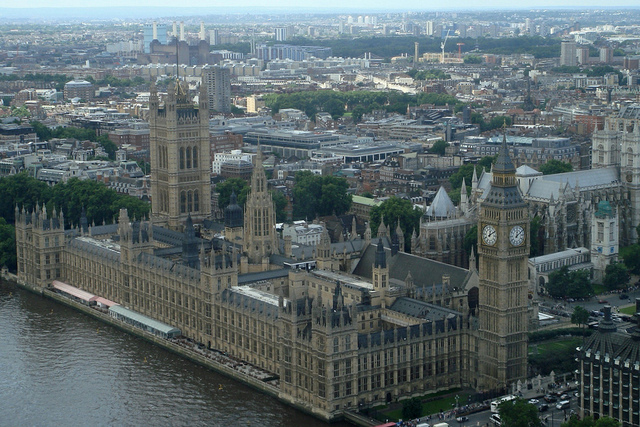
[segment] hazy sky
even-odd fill
[[[391,2],[387,0],[351,0],[347,3],[343,0],[324,0],[320,2],[315,2],[296,0],[234,0],[233,2],[216,0],[97,0],[90,1],[84,0],[32,0],[23,2],[2,0],[0,4],[0,8],[15,8],[80,7],[84,8],[91,7],[173,7],[222,8],[226,9],[233,7],[286,8],[291,11],[301,7],[307,9],[329,9],[333,8],[355,10],[419,10],[452,9],[462,10],[467,9],[493,9],[497,8],[516,9],[545,7],[554,8],[570,7],[609,8],[619,6],[640,8],[639,0],[613,0],[605,2],[601,0],[527,0],[523,1],[503,0],[467,0],[456,2],[450,2],[434,0],[405,0],[401,2]]]

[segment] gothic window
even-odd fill
[[[187,211],[192,213],[193,209],[192,192],[188,190],[187,195]]]
[[[632,148],[629,148],[628,150],[627,163],[629,167],[633,167],[633,152]]]
[[[598,159],[599,163],[604,163],[604,149],[603,145],[599,145],[598,148],[599,155]]]
[[[602,242],[604,238],[604,223],[602,222],[598,222],[597,225],[597,236],[598,242]]]
[[[180,152],[179,157],[180,155],[179,161],[179,165],[180,169],[184,169],[185,161],[185,153],[184,148],[180,148]]]
[[[183,190],[180,195],[180,212],[182,213],[186,213],[186,194]]]
[[[197,212],[199,211],[199,194],[198,190],[195,190],[194,193],[194,211]]]
[[[191,147],[187,147],[186,150],[186,168],[189,169],[191,168],[192,155],[191,151]]]
[[[198,151],[197,147],[193,147],[192,154],[193,162],[193,168],[198,168]]]

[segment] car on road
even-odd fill
[[[557,398],[555,396],[551,395],[546,395],[545,397],[544,395],[544,400],[548,403],[552,403],[557,402]]]
[[[456,421],[461,423],[464,422],[469,421],[469,418],[466,416],[461,416],[456,418]]]
[[[630,297],[626,294],[620,294],[619,299],[624,300],[629,298]]]
[[[608,301],[604,299],[600,299],[599,298],[598,303],[603,304],[607,304],[608,302]]]
[[[571,397],[571,396],[567,394],[563,394],[560,396],[560,400],[565,401],[565,400],[569,400]]]
[[[549,405],[545,403],[544,403],[539,406],[539,412],[547,412],[545,411],[549,410]]]
[[[534,398],[531,399],[527,402],[530,404],[535,404],[539,403],[539,400]]]

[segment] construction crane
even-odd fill
[[[441,43],[441,48],[442,52],[441,63],[444,63],[445,61],[445,45],[447,40],[449,36],[450,29],[448,30],[444,40]]]

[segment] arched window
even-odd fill
[[[199,167],[198,158],[198,151],[197,147],[193,147],[192,155],[193,159],[193,168],[197,168]]]
[[[193,192],[189,191],[187,193],[187,206],[188,212],[192,212],[193,210],[193,206],[192,193]]]
[[[180,211],[182,213],[186,213],[186,193],[183,191],[182,190],[180,197],[181,198]]]
[[[189,169],[191,168],[191,160],[192,162],[191,153],[191,147],[187,147],[186,150],[186,168]]]
[[[599,145],[598,147],[599,155],[598,159],[599,163],[604,163],[604,149],[603,145]]]
[[[633,152],[632,148],[628,148],[627,153],[628,151],[627,159],[627,163],[629,167],[632,167],[633,165]]]
[[[198,190],[195,190],[194,193],[194,211],[197,212],[199,211],[199,194]],[[195,152],[195,149],[194,150]]]
[[[185,148],[180,148],[180,154],[179,165],[180,169],[184,169],[185,154],[184,149]]]

